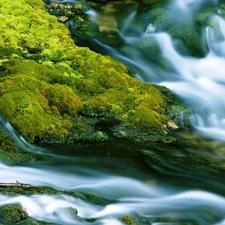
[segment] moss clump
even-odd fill
[[[9,164],[18,164],[25,163],[42,160],[44,159],[43,157],[37,154],[26,152],[20,149],[13,141],[10,137],[3,133],[2,134],[0,129],[0,161]]]
[[[0,26],[5,33],[0,41],[0,63],[0,114],[12,124],[14,128],[30,142],[65,140],[68,134],[76,140],[88,140],[88,129],[92,131],[93,135],[89,136],[90,141],[103,141],[109,139],[104,130],[98,128],[98,121],[92,124],[86,121],[90,118],[96,118],[100,123],[103,117],[106,121],[117,120],[125,129],[147,130],[161,133],[169,119],[165,116],[166,104],[163,96],[153,85],[141,83],[135,78],[131,77],[128,69],[121,63],[111,58],[94,53],[87,48],[81,48],[76,46],[70,37],[66,27],[58,23],[54,16],[50,16],[40,5],[41,0],[36,3],[23,0],[19,2],[15,1],[9,5],[3,4],[0,10],[4,15],[5,20]],[[77,135],[71,135],[71,131]]]
[[[4,30],[4,34],[0,38],[0,48],[10,48],[14,50],[14,51],[18,50],[29,53],[29,49],[38,49],[39,52],[41,48],[42,49],[52,49],[52,43],[57,43],[57,36],[53,37],[50,33],[52,32],[54,33],[57,29],[51,29],[51,22],[56,22],[56,18],[50,16],[44,11],[44,7],[42,1],[14,1],[9,4],[3,4],[0,8],[0,17],[2,21],[0,26],[1,30]],[[62,38],[69,33],[62,32],[58,29],[58,33],[62,35],[61,38]],[[58,28],[63,25],[55,23]]]
[[[31,162],[44,160],[44,157],[38,154],[37,154],[30,152],[25,151],[18,146],[20,146],[19,143],[15,142],[13,138],[9,135],[13,135],[5,128],[4,123],[6,122],[4,121],[0,118],[0,161],[4,163],[16,165],[15,164],[27,163]]]
[[[163,123],[167,122],[167,119],[164,114],[166,106],[163,95],[150,84],[141,83],[136,79],[129,76],[126,68],[117,63],[117,69],[111,68],[107,70],[103,68],[97,73],[92,72],[85,77],[85,79],[80,79],[77,86],[77,89],[81,94],[84,106],[82,110],[83,113],[89,115],[95,115],[114,118],[125,122],[130,125],[141,126],[145,127],[147,126],[152,129],[157,129],[161,128]],[[146,113],[146,120],[149,120],[148,125],[143,122],[141,122],[143,115],[140,108],[145,109]],[[110,65],[111,61],[105,63]],[[88,86],[90,88],[84,88]],[[154,121],[151,121],[153,117]],[[87,98],[87,93],[89,94]]]
[[[124,216],[120,219],[122,223],[123,222],[125,224],[129,225],[133,225],[137,224],[133,219],[131,216],[127,215]]]
[[[72,89],[67,86],[63,86],[59,84],[54,84],[56,85],[51,85],[48,91],[47,95],[47,99],[49,99],[49,105],[56,110],[60,112],[60,114],[76,115],[78,111],[80,111],[82,107],[80,98],[76,95]]]
[[[11,224],[12,223],[16,223],[21,221],[27,218],[28,218],[28,213],[19,205],[4,205],[0,210],[1,215],[6,222]]]
[[[132,123],[137,126],[146,128],[150,127],[154,127],[156,130],[157,128],[159,129],[162,124],[161,119],[162,116],[156,112],[144,106],[139,106],[135,111],[135,112],[130,113],[133,115],[129,116],[132,118]],[[165,116],[165,120],[166,122],[166,118]]]
[[[29,70],[29,74],[20,74],[25,73],[23,70],[24,63],[23,61],[21,70],[19,60],[18,65],[12,71],[13,75],[4,79],[0,84],[1,88],[0,95],[0,114],[12,123],[12,124],[28,141],[32,142],[47,138],[59,139],[67,135],[68,131],[71,127],[71,122],[65,117],[70,116],[74,116],[82,108],[81,102],[79,98],[72,89],[66,86],[58,84],[49,84],[42,80],[37,78],[41,76],[41,71]],[[33,64],[38,64],[28,60],[25,64],[29,67],[29,63]],[[41,77],[47,76],[44,72]],[[49,72],[47,69],[45,72]],[[42,72],[44,71],[42,67]]]

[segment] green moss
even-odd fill
[[[134,78],[129,77],[127,74],[123,74],[123,76],[113,77],[103,76],[102,83],[98,82],[101,86],[102,93],[97,93],[94,91],[91,92],[96,94],[91,98],[83,99],[84,105],[83,113],[90,115],[103,115],[107,117],[113,117],[120,120],[127,122],[131,125],[132,124],[135,126],[148,127],[152,129],[157,129],[161,128],[163,123],[164,123],[168,120],[164,114],[166,105],[163,96],[152,86],[147,84],[143,84],[139,82]],[[108,86],[108,82],[110,82],[110,86]]]
[[[191,127],[191,120],[190,120],[192,113],[192,109],[189,105],[189,108],[183,104],[179,98],[170,90],[164,86],[161,86],[155,85],[155,89],[156,88],[165,96],[164,98],[166,102],[166,111],[165,113],[170,120],[174,121],[178,126],[183,127]]]
[[[24,0],[24,3],[31,6],[33,9],[33,7],[37,9],[37,8],[42,9],[44,9],[43,1],[29,0]]]
[[[161,125],[167,121],[164,115],[166,105],[163,96],[152,85],[140,83],[137,79],[131,77],[126,73],[127,69],[117,61],[113,66],[113,61],[106,58],[105,60],[100,57],[105,67],[100,68],[99,72],[89,70],[90,73],[85,72],[85,75],[79,76],[79,71],[76,76],[74,72],[72,77],[68,75],[68,71],[73,69],[68,63],[54,63],[47,61],[41,65],[31,60],[24,60],[18,59],[2,61],[1,66],[5,74],[1,83],[0,98],[1,107],[0,113],[5,119],[9,120],[16,129],[29,141],[41,140],[47,138],[61,139],[67,134],[71,127],[71,123],[66,118],[76,116],[81,110],[84,115],[104,116],[107,118],[114,118],[140,126],[147,126],[154,129],[162,127]],[[146,109],[146,119],[149,112],[149,123],[138,121],[143,115],[139,114],[137,109],[142,106]],[[130,113],[132,110],[136,112],[135,117]],[[100,58],[96,54],[95,58]],[[108,66],[113,67],[108,70]]]
[[[5,31],[0,42],[0,83],[0,114],[12,124],[14,128],[30,142],[37,142],[45,140],[60,140],[65,139],[69,132],[79,133],[73,136],[80,140],[87,140],[88,136],[90,140],[101,141],[109,139],[104,131],[96,127],[97,123],[92,124],[84,121],[90,116],[105,118],[108,121],[115,119],[125,126],[133,129],[137,127],[161,132],[167,121],[165,114],[166,110],[166,103],[162,94],[152,84],[145,84],[130,76],[130,72],[126,66],[110,57],[100,55],[91,51],[87,48],[81,48],[76,46],[70,36],[68,31],[64,25],[57,22],[56,18],[44,11],[40,1],[17,1],[9,5],[3,5],[0,10],[4,15],[4,23],[1,23],[0,28]],[[93,134],[87,135],[88,128]],[[81,122],[75,118],[82,117]],[[80,132],[76,132],[76,127]]]
[[[9,70],[14,75],[7,79],[6,79],[0,84],[1,88],[0,95],[0,113],[5,119],[9,120],[12,124],[27,140],[32,142],[50,137],[56,139],[62,139],[68,132],[71,127],[71,124],[67,118],[67,116],[75,116],[82,106],[80,99],[71,88],[58,84],[49,84],[42,80],[38,79],[39,78],[49,79],[48,74],[52,73],[46,68],[32,61],[25,62],[19,63],[15,66],[12,62],[7,62],[8,66],[12,65]],[[27,68],[30,76],[21,73],[26,73]]]
[[[148,108],[143,106],[139,106],[134,112],[130,113],[129,119],[131,120],[131,124],[132,124],[135,126],[146,128],[147,128],[151,127],[153,130],[162,129],[162,119],[166,120],[165,121],[165,123],[167,119],[156,112]]]
[[[14,50],[18,50],[29,53],[30,49],[34,49],[38,50],[38,54],[42,55],[55,61],[61,60],[64,56],[62,49],[62,39],[67,38],[69,33],[62,24],[58,23],[56,18],[48,15],[44,9],[43,2],[41,1],[14,1],[9,4],[4,4],[0,9],[0,18],[2,22],[0,25],[0,29],[4,30],[4,34],[0,37],[0,48],[13,48]],[[72,44],[72,40],[67,41]]]
[[[24,210],[21,206],[17,205],[7,205],[3,206],[0,210],[0,212],[2,216],[6,222],[11,224],[12,223],[16,223],[21,221],[27,218],[28,218],[28,213],[25,211]]]
[[[82,106],[79,98],[74,92],[72,89],[66,86],[63,86],[59,84],[54,84],[56,85],[51,85],[49,89],[47,95],[47,99],[49,100],[49,104],[52,108],[53,107],[60,112],[61,115],[66,114],[74,116],[76,115],[78,111],[80,111]]]
[[[187,49],[189,53],[190,54],[197,57],[202,56],[200,57],[204,56],[204,43],[202,43],[201,32],[196,29],[196,27],[192,27],[182,28],[182,30],[180,26],[173,26],[167,30],[172,37],[173,38],[183,44]],[[180,49],[182,49],[181,47]]]
[[[137,224],[133,219],[131,216],[127,215],[123,216],[120,220],[125,224],[129,225],[133,225]]]
[[[28,152],[26,152],[20,149],[6,133],[6,132],[0,129],[0,161],[9,164],[18,164],[36,161],[44,160],[45,159],[41,156],[40,155]]]

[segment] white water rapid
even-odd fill
[[[193,106],[194,117],[193,124],[198,129],[216,139],[225,140],[225,103],[224,99],[225,93],[225,38],[225,20],[217,16],[215,16],[211,18],[212,26],[210,27],[206,27],[204,34],[209,48],[209,52],[205,58],[198,59],[194,58],[181,56],[174,50],[171,39],[166,34],[162,34],[162,37],[158,37],[161,49],[165,57],[176,71],[173,82],[165,80],[159,83],[166,86],[172,90],[189,104]]]

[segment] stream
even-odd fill
[[[45,161],[12,166],[0,163],[1,177],[1,183],[12,183],[17,181],[36,186],[48,186],[60,190],[69,190],[79,192],[90,192],[107,201],[107,205],[99,205],[77,198],[65,195],[0,196],[0,206],[8,204],[20,204],[28,213],[30,217],[52,224],[72,225],[77,224],[122,225],[121,218],[129,214],[140,225],[225,225],[225,121],[225,75],[225,21],[219,13],[215,14],[208,22],[211,26],[206,25],[201,32],[202,44],[202,56],[192,56],[184,46],[160,28],[160,22],[150,23],[146,17],[149,5],[140,10],[138,2],[131,0],[125,1],[115,1],[101,6],[98,11],[93,2],[93,8],[86,11],[91,21],[95,21],[99,25],[100,35],[90,40],[79,39],[81,45],[88,46],[94,50],[115,57],[127,64],[137,78],[143,82],[163,85],[174,91],[193,112],[190,119],[195,130],[190,133],[184,131],[181,135],[189,141],[196,144],[189,147],[174,147],[163,145],[146,148],[130,144],[124,141],[113,140],[99,144],[68,145],[52,144],[39,146],[31,145],[18,134],[8,122],[0,118],[0,126],[8,132],[18,146],[26,151],[35,152],[45,156]],[[202,7],[213,7],[220,3],[216,0],[171,0],[164,3],[168,10],[173,16],[173,22],[183,26],[194,26],[193,19]],[[70,214],[69,208],[77,209],[77,217]],[[70,2],[79,3],[80,1],[71,0]]]

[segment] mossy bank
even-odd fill
[[[168,106],[164,97],[153,85],[142,83],[130,75],[130,71],[123,64],[112,58],[100,55],[85,48],[77,47],[71,38],[69,32],[65,26],[57,21],[55,17],[48,14],[41,0],[35,1],[20,0],[22,1],[0,1],[1,21],[0,27],[2,31],[0,37],[0,115],[6,120],[27,140],[32,143],[49,142],[97,142],[106,140],[113,137],[126,138],[130,141],[143,144],[151,142],[172,142],[176,140],[169,135],[169,131],[167,125],[170,119],[166,114]]]

